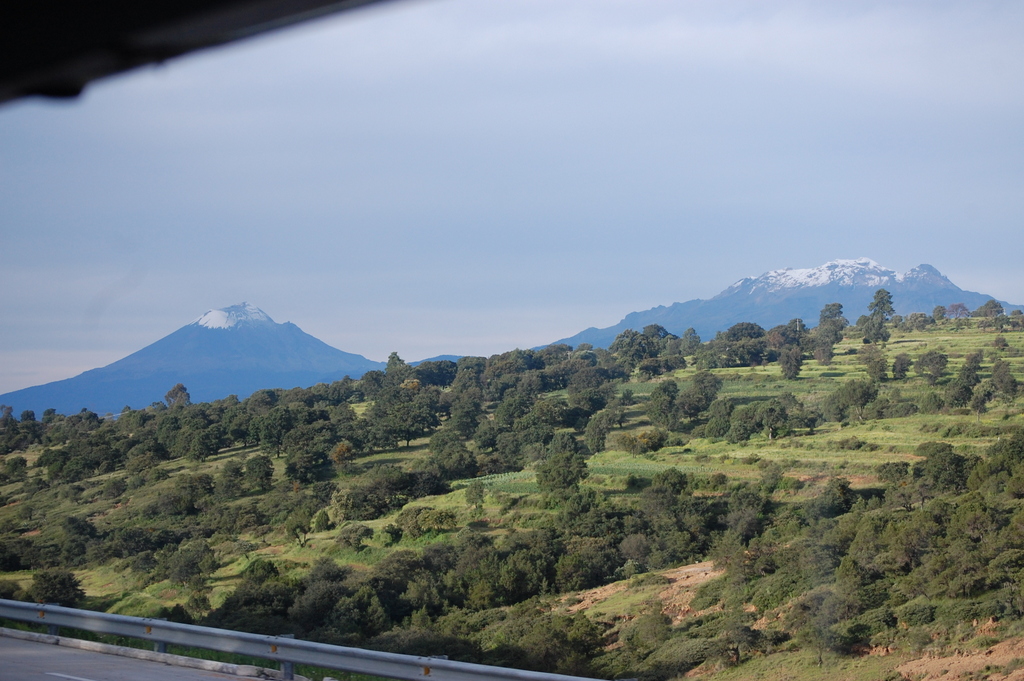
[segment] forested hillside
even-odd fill
[[[307,389],[259,391],[247,399],[191,404],[186,386],[171,386],[164,404],[103,419],[88,411],[67,417],[3,409],[0,433],[0,597],[29,599],[382,649],[608,678],[670,679],[696,669],[728,677],[734,668],[761,675],[826,665],[852,678],[882,678],[916,655],[982,648],[1024,633],[1024,415],[1019,385],[1024,378],[1024,315],[1005,315],[994,300],[971,313],[956,306],[899,317],[885,290],[851,326],[840,305],[826,305],[812,331],[800,319],[771,329],[741,322],[707,340],[690,331],[677,337],[656,326],[621,333],[608,350],[563,345],[409,366],[393,353],[385,370]]]

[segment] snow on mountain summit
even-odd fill
[[[741,289],[751,293],[759,291],[774,292],[791,289],[824,286],[834,284],[842,286],[883,286],[902,281],[906,275],[884,267],[868,258],[836,259],[814,268],[804,268],[798,269],[788,268],[770,271],[756,278],[745,278],[730,286],[724,293],[734,293]]]
[[[228,329],[240,325],[253,325],[265,323],[275,323],[265,312],[250,304],[244,302],[227,308],[210,310],[191,323],[194,325],[213,329]]]

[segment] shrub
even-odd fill
[[[67,570],[59,568],[39,570],[33,577],[33,582],[28,591],[29,597],[34,601],[40,603],[55,603],[68,607],[74,607],[84,598],[85,594],[81,587],[81,583],[74,574]]]
[[[343,547],[352,549],[356,551],[361,551],[365,547],[363,542],[372,537],[374,533],[372,529],[365,525],[358,523],[352,523],[344,527],[338,532],[337,543]]]
[[[908,626],[919,626],[927,624],[934,620],[935,610],[935,606],[921,598],[917,598],[897,608],[894,613],[899,622]]]

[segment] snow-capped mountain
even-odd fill
[[[88,371],[75,377],[0,395],[0,403],[14,405],[18,410],[31,409],[40,414],[49,407],[63,413],[77,412],[84,407],[98,413],[119,412],[125,405],[140,408],[161,400],[169,389],[179,382],[185,385],[194,401],[211,401],[235,394],[241,399],[262,388],[290,388],[337,380],[347,375],[357,378],[367,371],[386,366],[362,356],[338,350],[307,334],[292,323],[278,324],[260,309],[246,302],[226,308],[211,310],[164,338],[108,366]]]
[[[841,286],[865,286],[877,288],[890,287],[905,281],[931,277],[934,284],[946,287],[955,286],[930,265],[922,265],[905,273],[901,273],[885,268],[869,258],[861,258],[855,260],[837,259],[815,268],[794,269],[788,268],[767,272],[759,277],[742,279],[726,289],[722,295],[742,291],[750,292],[761,291],[772,293],[780,292],[789,289],[828,286],[833,284]]]
[[[648,324],[659,324],[677,335],[692,326],[705,340],[713,337],[715,333],[741,321],[755,322],[766,328],[785,323],[794,318],[801,318],[810,326],[816,325],[821,308],[827,303],[838,302],[844,306],[844,313],[851,322],[867,312],[867,306],[877,289],[884,288],[892,294],[897,313],[924,312],[930,314],[935,306],[961,302],[973,309],[990,300],[989,296],[960,289],[931,265],[923,264],[903,273],[887,268],[868,258],[834,260],[813,268],[788,268],[769,271],[759,276],[741,279],[710,300],[697,299],[629,314],[616,325],[602,329],[592,328],[556,342],[570,344],[589,343],[597,347],[608,347],[617,335],[626,329],[640,330]],[[1019,307],[1003,302],[1007,309]]]
[[[243,303],[226,308],[210,310],[195,320],[191,325],[214,329],[228,329],[240,325],[247,326],[270,325],[275,323],[264,311],[244,301]]]

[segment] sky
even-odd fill
[[[442,354],[485,354],[544,344],[591,326],[610,326],[632,311],[714,295],[740,278],[784,267],[812,267],[836,258],[868,257],[900,272],[928,262],[961,287],[1024,304],[1024,4],[1009,2],[821,2],[632,0],[406,0],[355,11],[100,81],[72,102],[25,100],[0,106],[0,393],[70,376],[117,360],[187,324],[208,310],[246,301],[340,349],[381,361],[393,350],[409,361]]]

